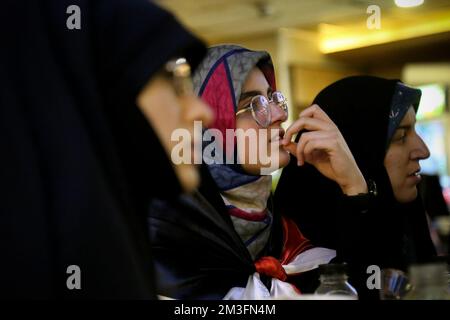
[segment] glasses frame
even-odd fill
[[[288,114],[288,109],[287,100],[284,96],[281,91],[274,91],[272,94],[272,98],[274,94],[279,93],[283,96],[284,100],[281,102],[273,102],[273,98],[269,100],[263,95],[257,95],[253,97],[252,98],[248,106],[236,112],[235,115],[236,117],[241,114],[248,111],[251,111],[252,115],[253,118],[258,125],[264,128],[267,128],[271,123],[271,110],[270,105],[271,103],[275,103],[286,115],[287,118]],[[258,97],[262,97],[268,101],[267,106],[268,113],[267,118],[267,124],[264,124],[259,121],[256,116],[254,108],[254,102]]]
[[[167,62],[165,67],[166,71],[170,74],[175,92],[177,96],[193,95],[194,93],[192,76],[191,75],[191,68],[189,64],[185,58],[179,57],[180,58],[173,59]]]

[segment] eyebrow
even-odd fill
[[[396,128],[398,129],[395,130],[408,130],[412,128],[412,125],[402,125]]]
[[[249,91],[241,93],[239,100],[244,100],[253,97],[257,95],[262,95],[263,93],[261,91],[257,90],[251,90],[253,91]],[[268,87],[267,92],[267,96],[268,94],[273,92],[273,89],[270,87]]]

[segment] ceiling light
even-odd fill
[[[422,5],[424,2],[424,0],[394,0],[395,4],[399,7],[407,8],[408,7],[414,7]]]

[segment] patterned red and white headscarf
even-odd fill
[[[213,163],[207,166],[220,191],[221,195],[227,207],[235,228],[254,259],[258,256],[265,246],[269,238],[272,222],[272,215],[266,207],[271,190],[271,176],[250,175],[244,172],[239,164],[226,164],[225,157],[233,151],[235,156],[236,140],[233,145],[234,150],[226,150],[226,129],[236,129],[236,113],[243,84],[251,70],[255,67],[259,67],[265,76],[270,86],[275,90],[276,86],[272,62],[268,53],[264,51],[253,51],[234,45],[222,45],[209,48],[207,55],[194,74],[194,86],[197,94],[211,107],[215,114],[215,121],[209,128],[219,129],[224,139],[220,142],[224,156],[224,164]]]

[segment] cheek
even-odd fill
[[[236,129],[243,130],[243,135],[247,136],[244,141],[240,141],[240,145],[245,145],[245,149],[243,150],[238,149],[238,154],[243,156],[249,154],[252,148],[253,152],[256,146],[256,149],[259,144],[258,135],[258,131],[259,127],[258,126],[253,119],[244,117],[242,117],[236,120]]]
[[[243,117],[239,117],[236,121],[236,129],[241,129],[245,131],[250,129],[257,130],[258,128],[258,126],[254,120],[250,117],[242,116]]]
[[[173,99],[172,103],[167,104],[164,109],[159,112],[153,124],[153,128],[157,131],[159,138],[169,155],[175,143],[175,142],[171,140],[172,134],[175,130],[180,129],[188,129],[192,135],[192,133],[189,126],[183,121],[180,109]]]
[[[395,196],[398,201],[403,202],[411,201],[415,196],[415,187],[413,190],[407,182],[407,170],[408,160],[407,153],[402,150],[390,150],[386,155],[384,164],[388,174]]]
[[[393,150],[389,149],[387,154],[386,155],[384,163],[386,169],[392,185],[394,189],[399,183],[400,183],[399,178],[401,174],[401,167],[398,156],[398,153]]]

